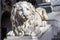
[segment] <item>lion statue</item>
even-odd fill
[[[38,34],[42,31],[40,31],[40,27],[41,27],[43,23],[42,22],[41,14],[42,15],[41,13],[43,12],[40,13],[41,8],[40,11],[39,8],[35,9],[35,8],[31,3],[24,1],[21,2],[21,1],[13,5],[11,13],[11,17],[12,27],[12,31],[9,32],[8,35],[13,36],[20,36],[29,35],[33,36]],[[39,10],[39,12],[37,11]]]

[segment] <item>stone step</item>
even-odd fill
[[[54,39],[53,37],[52,40],[60,40],[60,32],[57,32],[57,35],[54,35]]]
[[[3,40],[32,40],[31,36],[24,36],[22,37],[18,36],[14,37],[12,36],[9,36]]]
[[[60,35],[60,32],[58,32],[57,35]]]
[[[60,40],[60,37],[54,37],[56,38],[52,38],[52,40]]]
[[[60,35],[54,35],[54,37],[60,37]]]

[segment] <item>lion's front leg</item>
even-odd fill
[[[18,36],[18,32],[15,26],[12,26],[12,30],[15,36]]]
[[[12,30],[14,35],[17,36],[18,35],[18,31],[16,25],[15,26],[15,21],[12,17],[11,19],[12,25]]]
[[[8,36],[17,36],[18,35],[18,31],[16,29],[15,25],[12,24],[12,30],[7,33]]]

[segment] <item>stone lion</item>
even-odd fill
[[[40,15],[38,14],[41,14],[37,11],[36,10],[31,3],[25,2],[27,1],[22,1],[21,3],[21,1],[13,5],[11,13],[11,17],[12,27],[12,31],[11,31],[7,34],[13,36],[18,36],[31,35],[32,37],[33,34],[36,35],[40,33],[41,31],[40,32],[40,28],[42,25],[42,20]],[[37,8],[37,10],[38,10],[38,9]]]

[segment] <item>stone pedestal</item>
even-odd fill
[[[49,25],[44,26],[46,27],[42,27],[40,28],[41,32],[41,33],[37,35],[37,36],[33,38],[32,36],[24,36],[22,37],[18,36],[12,37],[14,36],[6,36],[8,37],[3,40],[40,40],[42,36],[43,38],[44,35],[43,34],[47,33],[45,32],[49,30],[51,26]]]
[[[31,36],[24,36],[22,37],[18,36],[12,37],[14,36],[9,36],[3,40],[32,40]]]

